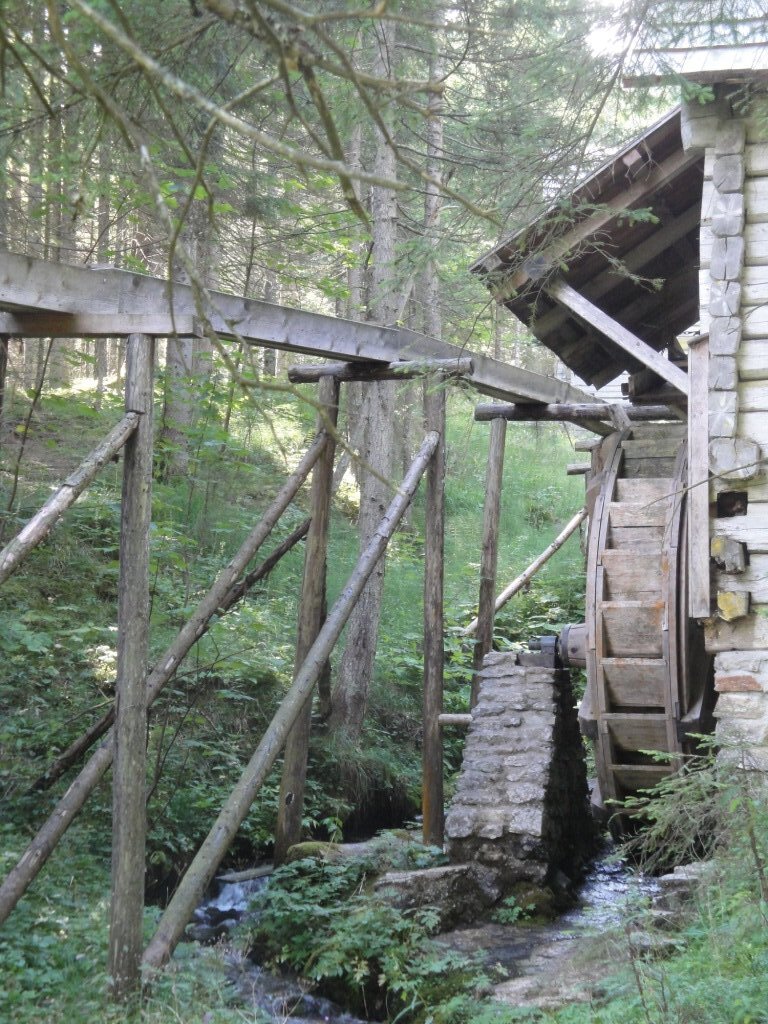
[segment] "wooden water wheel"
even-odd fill
[[[606,438],[593,454],[593,471],[586,488],[590,519],[587,566],[586,625],[569,629],[560,642],[567,661],[586,665],[588,685],[579,713],[582,729],[594,742],[598,785],[592,801],[601,810],[606,799],[620,799],[656,784],[679,766],[673,757],[667,764],[654,759],[648,750],[677,754],[691,751],[695,742],[689,735],[708,730],[712,682],[702,631],[687,615],[686,556],[686,426],[682,424],[640,424]]]

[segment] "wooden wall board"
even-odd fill
[[[739,432],[740,436],[749,438],[757,442],[768,452],[768,416],[763,412],[742,412],[739,417]]]
[[[763,379],[751,380],[740,383],[738,387],[739,401],[739,408],[742,413],[759,411],[760,412],[768,412],[768,374],[768,363],[763,370]]]
[[[768,554],[755,553],[751,555],[749,564],[744,572],[738,573],[728,573],[720,571],[716,572],[716,580],[717,590],[742,591],[750,592],[754,603],[768,605]]]
[[[646,556],[640,552],[609,550],[603,551],[602,562],[604,573],[605,596],[609,599],[617,593],[640,600],[658,598],[661,593],[661,583],[660,568],[655,562],[650,565]]]
[[[768,503],[749,503],[747,515],[722,518],[716,518],[712,520],[712,536],[725,536],[746,544],[750,553],[768,553]]]
[[[635,707],[664,707],[669,674],[667,664],[663,659],[619,658],[608,658],[603,660],[604,677],[608,688],[612,706]]]
[[[756,339],[756,340],[768,338],[768,307],[764,306],[749,306],[743,303],[741,313],[743,328],[743,337],[745,340]]]
[[[705,623],[706,648],[711,653],[738,650],[760,650],[768,647],[768,604],[753,605],[752,614],[744,618],[729,623],[718,619],[712,619]]]

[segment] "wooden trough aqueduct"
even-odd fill
[[[590,392],[400,329],[346,321],[217,293],[202,302],[191,288],[126,272],[55,265],[0,252],[0,367],[9,337],[128,336],[125,418],[0,555],[1,583],[121,445],[125,449],[118,629],[117,708],[89,731],[69,763],[100,741],[0,890],[0,921],[7,917],[101,777],[113,765],[115,862],[110,968],[117,985],[137,968],[143,895],[143,785],[147,709],[215,615],[223,614],[282,553],[280,549],[251,571],[248,565],[313,466],[312,517],[287,543],[308,536],[295,681],[171,902],[143,959],[152,968],[167,959],[285,741],[296,791],[304,784],[299,753],[313,688],[355,602],[425,472],[428,530],[425,540],[424,837],[430,843],[443,841],[441,727],[457,716],[442,716],[443,615],[442,606],[444,388],[427,389],[425,439],[374,538],[324,622],[321,615],[335,410],[340,382],[420,374],[460,377],[495,403],[477,406],[476,419],[492,421],[478,618],[473,625],[476,668],[491,648],[495,597],[495,547],[506,422],[543,420],[578,422],[597,436],[578,445],[591,454],[586,470],[586,505],[555,543],[560,544],[588,513],[586,622],[569,627],[551,656],[587,668],[588,690],[580,711],[582,728],[595,742],[598,772],[597,804],[644,788],[675,768],[674,756],[689,748],[691,734],[712,728],[715,689],[720,690],[719,733],[734,737],[734,722],[757,767],[768,768],[768,617],[759,614],[768,599],[761,572],[768,569],[768,530],[762,469],[768,411],[768,286],[768,144],[765,121],[735,108],[719,85],[713,103],[675,110],[624,149],[574,193],[574,219],[556,228],[545,216],[475,264],[494,294],[585,382],[598,388],[627,372],[626,402],[605,402]],[[147,539],[151,495],[153,338],[203,332],[337,361],[294,371],[293,381],[318,382],[319,427],[316,439],[267,512],[169,647],[147,674]],[[754,74],[752,54],[742,72],[719,72],[722,83]],[[295,821],[281,808],[285,841],[295,834]],[[674,755],[668,765],[649,758],[648,749]],[[683,348],[678,337],[699,323]]]

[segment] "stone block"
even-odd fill
[[[719,720],[726,719],[733,720],[763,721],[768,728],[768,697],[762,692],[756,693],[721,693],[715,708],[715,717]]]
[[[746,143],[746,127],[743,121],[731,119],[720,123],[716,131],[714,152],[716,157],[731,154],[740,154],[744,152]]]
[[[738,281],[742,273],[744,262],[744,238],[740,236],[728,236],[714,239],[711,252],[710,275],[712,280]]]
[[[714,317],[724,317],[735,316],[739,313],[741,304],[741,284],[735,281],[713,280],[710,291],[709,312]]]
[[[709,394],[709,435],[713,438],[725,437],[734,438],[737,430],[738,408],[738,395],[734,392],[711,392]]]
[[[712,356],[709,361],[709,387],[714,390],[735,390],[738,383],[738,376],[737,365],[735,356]]]
[[[715,673],[715,688],[718,693],[734,693],[763,692],[764,688],[757,677],[749,673],[733,674],[728,675]]]
[[[727,695],[721,695],[715,710],[715,716],[718,720],[716,730],[716,739],[719,744],[741,749],[747,747],[765,745],[768,740],[768,712],[765,717],[751,719],[737,718],[725,713],[721,716],[718,709],[720,703]]]
[[[711,230],[716,237],[739,236],[743,234],[745,219],[744,197],[740,192],[718,194],[714,200],[711,213]]]
[[[709,444],[709,458],[710,470],[713,475],[725,480],[752,480],[761,473],[763,455],[761,446],[748,438],[715,437]]]
[[[737,651],[724,651],[717,654],[715,658],[715,673],[731,674],[738,673],[746,673],[756,676],[764,676],[767,682],[764,688],[768,690],[768,649],[763,650]]]
[[[743,186],[745,174],[745,167],[743,155],[738,154],[733,154],[715,157],[712,174],[714,187],[722,194],[738,192]]]

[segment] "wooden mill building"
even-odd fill
[[[626,84],[638,87],[672,79],[688,88],[689,98],[625,147],[574,191],[567,217],[560,206],[502,243],[475,264],[494,295],[580,378],[598,389],[628,372],[625,390],[637,417],[645,407],[649,422],[616,421],[614,441],[595,440],[586,491],[591,520],[588,562],[587,625],[572,641],[574,659],[587,665],[590,686],[581,713],[583,728],[596,740],[602,796],[623,796],[664,773],[637,751],[645,749],[690,750],[689,733],[710,729],[713,707],[718,741],[747,764],[768,771],[768,337],[768,49],[763,18],[736,25],[727,44],[699,40],[640,52]]]

